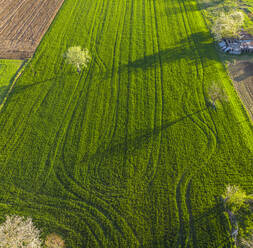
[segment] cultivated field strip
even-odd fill
[[[0,58],[24,58],[31,57],[39,43],[44,34],[47,30],[62,4],[63,0],[38,1],[22,0],[16,1],[11,0],[0,2],[0,6],[2,6],[0,10],[0,40],[1,44],[0,49]]]
[[[46,34],[35,55],[18,81],[0,115],[0,204],[1,218],[8,213],[16,213],[32,216],[36,223],[43,228],[45,233],[53,231],[63,235],[68,247],[197,247],[231,247],[229,242],[228,219],[223,214],[218,199],[227,183],[243,184],[246,190],[252,186],[252,127],[250,123],[239,123],[247,118],[215,51],[213,42],[196,2],[187,0],[66,0],[51,28]],[[79,45],[90,50],[93,59],[88,67],[79,74],[64,61],[63,55],[67,47]],[[216,112],[208,106],[208,88],[214,81],[223,86],[230,98],[230,102],[218,103]],[[23,24],[32,22],[32,15],[27,15]],[[33,2],[33,6],[39,11],[41,4]],[[21,32],[17,35],[25,39],[26,34]]]

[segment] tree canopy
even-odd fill
[[[225,203],[228,209],[234,213],[236,213],[243,205],[247,197],[246,193],[241,189],[238,186],[234,186],[228,185],[225,192],[223,196],[224,198]]]
[[[216,19],[215,19],[213,24],[211,30],[215,38],[215,39],[219,40],[223,38],[239,38],[240,36],[240,29],[243,24],[244,20],[244,16],[242,12],[233,10],[227,13],[225,12],[221,12]]]
[[[41,248],[42,246],[42,242],[40,238],[40,231],[34,226],[31,218],[29,218],[25,219],[24,217],[16,216],[7,216],[5,222],[0,225],[0,247],[9,248],[19,247],[22,248]]]
[[[91,59],[91,57],[87,48],[83,49],[79,46],[74,46],[76,47],[70,47],[67,51],[65,55],[66,59],[66,62],[75,66],[76,67],[78,72],[80,72],[82,67],[87,67],[87,66]]]

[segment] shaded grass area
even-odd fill
[[[0,218],[12,213],[32,216],[35,222],[44,230],[43,235],[53,232],[61,234],[68,247],[231,247],[228,220],[221,210],[218,199],[227,183],[242,185],[246,190],[252,187],[252,125],[243,109],[216,51],[211,37],[195,1],[177,0],[142,1],[126,0],[88,0],[84,1],[66,0],[56,19],[13,89],[0,115]],[[65,63],[63,55],[67,48],[76,45],[88,48],[92,55],[92,61],[87,69],[78,74],[75,69]],[[214,81],[227,92],[230,101],[217,103],[217,112],[209,107],[208,89]]]
[[[24,62],[20,60],[6,60],[0,59],[0,105],[5,96],[16,73],[22,64]]]

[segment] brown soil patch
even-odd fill
[[[47,248],[63,248],[65,247],[65,243],[64,240],[57,234],[54,233],[50,234],[46,237],[45,244]]]
[[[23,59],[27,58],[32,56],[35,50],[43,36],[49,27],[54,18],[62,4],[65,0],[0,0],[0,58]]]
[[[243,61],[238,61],[234,64],[229,64],[228,68],[231,76],[234,82],[234,86],[243,102],[248,111],[248,112],[252,119],[253,119],[253,61],[247,60],[241,60]]]

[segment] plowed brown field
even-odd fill
[[[253,121],[253,63],[249,60],[241,60],[243,61],[239,61],[235,64],[230,64],[228,68],[229,68],[230,76],[232,77],[234,84],[234,86],[238,93],[247,110]]]
[[[0,0],[0,58],[24,59],[25,58],[31,57],[43,36],[49,27],[54,18],[62,4],[65,0]]]

